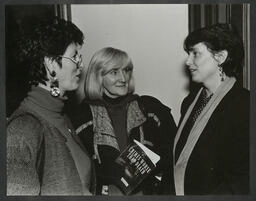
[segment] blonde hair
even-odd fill
[[[111,47],[104,47],[106,48],[101,49],[94,54],[91,59],[88,68],[86,76],[84,89],[86,98],[92,100],[101,100],[103,96],[103,85],[102,87],[103,76],[106,72],[109,67],[113,68],[118,67],[122,67],[129,66],[132,70],[133,68],[133,64],[130,58],[127,53],[121,50]],[[135,89],[134,82],[133,73],[131,73],[131,77],[128,84],[128,93],[133,93]]]

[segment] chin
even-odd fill
[[[120,97],[125,96],[128,94],[126,93],[125,94],[121,94],[117,95]]]
[[[128,91],[124,91],[126,92],[122,92],[117,95],[121,96],[124,96],[128,94]]]
[[[201,80],[197,78],[193,78],[192,76],[192,81],[196,83],[201,83]]]
[[[78,89],[79,85],[77,83],[76,85],[73,85],[72,87],[68,87],[70,88],[66,91],[74,91]]]

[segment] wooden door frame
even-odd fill
[[[189,4],[189,33],[196,29],[201,28],[205,26],[217,23],[231,23],[236,25],[242,37],[244,44],[245,55],[244,60],[244,65],[242,77],[243,86],[248,89],[250,89],[250,4]],[[242,18],[236,20],[237,12],[241,12]]]

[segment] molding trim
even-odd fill
[[[71,5],[69,4],[56,4],[58,5],[54,5],[55,16],[57,16],[63,19],[71,21]]]

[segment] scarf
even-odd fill
[[[223,83],[219,86],[214,94],[201,113],[198,117],[190,131],[187,141],[176,163],[175,162],[175,149],[180,136],[185,124],[189,117],[196,103],[203,88],[200,89],[196,96],[194,100],[188,109],[181,123],[176,135],[174,142],[173,154],[174,174],[174,178],[176,195],[184,195],[184,184],[186,167],[190,156],[192,152],[194,147],[207,123],[215,109],[221,101],[233,86],[237,79],[227,77]]]
[[[98,151],[98,145],[107,145],[112,147],[119,151],[120,151],[120,148],[117,141],[113,126],[112,125],[111,119],[108,114],[106,107],[105,107],[101,105],[90,105],[93,117],[93,126],[94,138],[93,140],[95,156],[94,157],[98,159],[99,163],[101,163],[100,157]],[[127,128],[128,138],[130,134],[130,133],[133,128],[141,126],[146,120],[146,118],[140,109],[137,101],[135,100],[131,102],[130,102],[127,109],[127,125],[126,130]],[[146,143],[144,139],[144,134],[142,130],[140,128],[140,142],[144,144]]]

